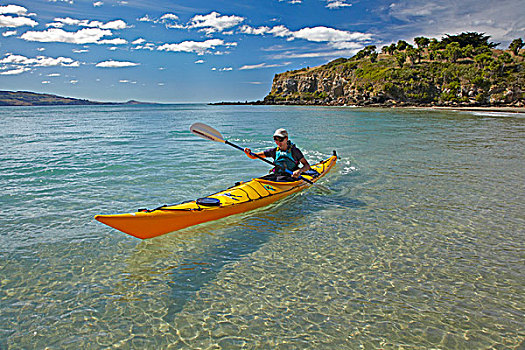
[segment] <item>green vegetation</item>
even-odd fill
[[[414,38],[415,47],[403,40],[381,48],[381,54],[376,52],[376,47],[372,45],[366,47],[351,58],[340,58],[320,67],[289,72],[276,75],[271,93],[265,98],[265,102],[270,103],[361,104],[378,104],[382,105],[403,104],[427,104],[446,105],[451,104],[474,105],[524,104],[525,58],[521,50],[525,45],[521,38],[514,40],[506,51],[496,49],[498,44],[490,42],[490,37],[482,33],[470,32],[452,36],[448,35],[440,39],[420,37]]]

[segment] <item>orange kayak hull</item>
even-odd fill
[[[275,182],[257,178],[250,181],[237,184],[231,188],[205,197],[211,201],[214,205],[203,205],[196,200],[175,205],[162,207],[149,211],[144,210],[132,213],[109,215],[95,215],[96,220],[125,233],[141,239],[146,239],[155,237],[191,226],[246,212],[268,205],[281,199],[311,186],[311,184],[301,180],[293,182]],[[311,167],[320,174],[315,177],[304,175],[304,177],[314,182],[329,172],[336,163],[337,158],[335,155]]]

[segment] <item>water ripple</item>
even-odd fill
[[[209,348],[213,349],[258,348],[300,349],[407,348],[416,349],[521,348],[525,340],[523,260],[525,219],[523,215],[525,146],[523,117],[475,115],[446,111],[300,107],[175,105],[171,106],[123,106],[4,108],[0,127],[0,152],[3,214],[0,219],[0,349],[77,348]],[[278,127],[286,127],[311,163],[329,156],[334,148],[341,158],[336,168],[319,183],[329,190],[316,186],[268,207],[141,242],[93,221],[93,214],[130,211],[204,196],[269,171],[267,164],[249,159],[236,149],[194,137],[187,128],[195,120],[213,125],[232,141],[258,150],[273,146],[272,133]]]

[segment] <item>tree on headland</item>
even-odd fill
[[[357,53],[354,58],[357,60],[359,60],[362,58],[369,56],[371,56],[370,59],[372,62],[373,63],[377,59],[376,46],[374,45],[368,45]]]
[[[439,42],[437,39],[433,38],[430,40],[429,47],[429,60],[433,61],[436,57],[437,56],[437,52],[439,49]]]
[[[452,42],[448,44],[447,45],[445,49],[445,56],[449,62],[455,63],[461,56],[461,51],[460,44],[457,42]]]
[[[395,54],[395,57],[397,62],[401,69],[402,67],[403,69],[404,64],[406,61],[407,56],[405,52],[399,52]]]
[[[514,39],[509,46],[509,49],[513,52],[515,56],[518,56],[519,52],[519,50],[525,46],[525,44],[521,38],[517,38],[519,39]]]
[[[406,41],[402,40],[382,47],[381,52],[396,57],[398,52],[403,52],[407,55],[405,59],[410,59],[412,65],[416,63],[420,63],[423,55],[426,52],[430,61],[439,60],[445,60],[452,63],[456,62],[461,58],[473,58],[484,53],[492,54],[492,50],[500,43],[494,43],[490,41],[490,37],[484,33],[469,32],[465,32],[457,35],[446,35],[439,40],[435,38],[417,37],[413,39],[418,48],[416,49]],[[525,44],[521,38],[513,41],[509,47],[517,56],[520,50]],[[371,51],[367,52],[362,52],[358,53],[359,57],[369,56]]]
[[[461,49],[461,53],[462,57],[468,58],[470,57],[474,57],[475,55],[475,51],[474,47],[470,44],[465,47]]]
[[[414,37],[414,42],[415,42],[419,49],[424,49],[429,46],[430,40],[431,39],[424,37],[416,37],[415,39]]]
[[[475,48],[486,46],[492,49],[496,47],[500,44],[498,43],[494,43],[489,41],[490,37],[485,35],[485,33],[468,32],[457,35],[453,35],[453,36],[446,34],[446,37],[442,38],[440,48],[443,49],[450,43],[457,42],[461,48],[465,47],[470,44]]]
[[[393,55],[395,52],[397,48],[397,45],[394,43],[393,43],[389,46],[388,47],[388,53],[391,55]]]
[[[402,51],[406,50],[410,45],[407,42],[403,40],[399,40],[397,44],[397,50]]]
[[[491,54],[487,53],[483,53],[474,57],[474,59],[478,66],[482,69],[491,64],[494,60]]]
[[[378,53],[374,51],[374,53],[373,51],[370,55],[370,59],[371,63],[375,63],[376,62],[378,57]]]
[[[411,59],[410,60],[413,66],[416,62],[417,63],[416,61],[420,60],[420,53],[419,49],[416,49],[412,47],[409,47],[406,51],[406,56]]]

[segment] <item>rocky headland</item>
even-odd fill
[[[466,107],[525,107],[525,58],[521,49],[523,44],[504,50],[494,49],[498,44],[490,43],[486,35],[475,33],[464,33],[457,36],[449,36],[440,41],[434,39],[414,38],[419,47],[415,48],[403,41],[382,48],[382,53],[376,53],[376,46],[368,46],[352,58],[340,58],[322,66],[285,72],[275,75],[270,93],[262,100],[253,104],[304,105],[317,105],[340,106],[348,105],[365,106],[421,106]]]

